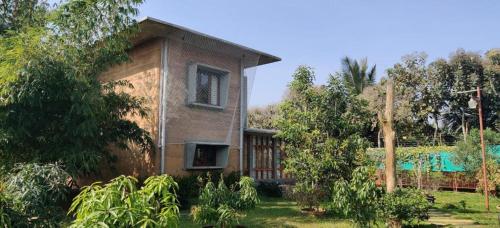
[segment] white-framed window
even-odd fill
[[[189,65],[188,74],[188,105],[200,106],[210,108],[223,109],[227,102],[229,82],[229,71],[212,66],[198,63],[193,63]]]

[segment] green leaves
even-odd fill
[[[409,222],[418,221],[424,220],[428,218],[428,212],[432,205],[428,202],[426,196],[420,191],[415,189],[411,189],[407,188],[405,189],[397,188],[394,192],[385,194],[381,201],[380,210],[379,212],[381,217],[388,219],[392,219]]]
[[[242,177],[236,186],[231,186],[231,190],[225,185],[222,173],[217,186],[217,188],[209,177],[204,187],[201,191],[198,203],[200,204],[191,209],[191,215],[195,223],[206,225],[220,225],[223,227],[237,223],[237,220],[240,215],[237,210],[253,209],[258,202],[258,197],[253,178],[247,177]],[[237,191],[233,190],[236,188],[240,189]]]
[[[74,214],[76,218],[71,225],[73,227],[87,227],[99,223],[103,226],[120,227],[177,227],[179,220],[179,211],[176,193],[178,186],[171,176],[165,175],[155,176],[147,178],[142,188],[137,191],[137,179],[131,177],[121,176],[114,179],[103,186],[98,182],[83,188],[80,194],[74,198],[73,202],[69,210],[68,214]]]
[[[331,75],[327,85],[313,86],[314,73],[310,68],[302,66],[297,69],[289,86],[291,96],[280,105],[279,115],[276,121],[276,125],[279,131],[276,136],[284,141],[287,154],[285,165],[286,172],[294,176],[297,182],[309,186],[317,186],[321,188],[329,188],[329,182],[342,177],[349,179],[352,171],[355,167],[361,164],[363,153],[367,145],[359,134],[368,122],[366,104],[351,94],[340,79]]]
[[[13,224],[31,226],[56,226],[64,217],[63,209],[58,205],[66,199],[69,189],[69,185],[71,180],[68,174],[62,169],[61,165],[56,163],[43,165],[35,163],[29,164],[17,164],[13,170],[6,176],[5,185],[5,189],[0,191],[0,198],[3,192],[5,203],[0,199],[0,217],[4,216],[3,220],[9,220]],[[7,205],[7,201],[12,202]]]
[[[352,220],[361,227],[368,227],[376,220],[378,204],[381,192],[377,188],[373,179],[373,176],[366,167],[359,167],[354,170],[350,182],[343,179],[334,182],[332,188],[332,201],[330,206],[333,211],[340,213]]]

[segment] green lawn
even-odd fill
[[[248,211],[246,216],[240,220],[240,223],[248,227],[300,227],[309,228],[316,227],[320,228],[327,227],[353,227],[349,221],[332,218],[331,217],[317,218],[313,216],[308,216],[301,214],[296,203],[284,199],[264,198],[261,202],[254,210]],[[484,199],[482,195],[478,193],[470,193],[441,191],[432,193],[436,198],[436,203],[433,208],[439,211],[448,213],[457,218],[466,219],[471,219],[482,225],[489,227],[498,227],[498,222],[497,217],[498,213],[496,206],[500,204],[500,200],[493,197],[490,198],[490,202],[491,212],[486,212],[484,208]],[[193,223],[186,210],[182,214],[180,227],[202,227]],[[464,200],[466,204],[466,210],[460,209],[443,209],[444,204],[453,204],[460,207],[459,201]],[[424,225],[420,227],[429,227],[429,225]]]
[[[476,193],[453,192],[447,191],[441,191],[439,192],[434,192],[433,194],[436,198],[436,203],[434,206],[437,210],[448,213],[453,215],[453,217],[464,219],[471,219],[482,225],[487,225],[493,227],[497,227],[499,226],[497,217],[500,211],[496,209],[496,205],[500,205],[500,201],[498,198],[490,196],[490,212],[485,211],[484,197],[482,194]],[[452,204],[460,207],[459,201],[464,200],[466,204],[466,209],[444,209],[443,207],[447,204]]]
[[[308,216],[301,214],[301,213],[295,202],[288,201],[283,199],[266,198],[261,200],[260,204],[254,209],[247,212],[244,218],[240,219],[240,223],[248,227],[292,227],[319,228],[340,227],[338,228],[347,227],[352,227],[351,223],[347,221],[330,218],[317,218],[313,216]],[[180,227],[201,227],[193,223],[187,212],[182,213]]]

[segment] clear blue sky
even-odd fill
[[[457,0],[374,1],[348,0],[343,1],[289,0],[285,1],[263,0],[242,1],[232,0],[148,0],[140,8],[140,18],[150,16],[244,45],[281,57],[281,62],[266,65],[258,67],[249,106],[260,106],[280,101],[293,72],[299,65],[306,64],[316,69],[317,83],[324,83],[329,74],[339,70],[341,58],[346,55],[355,58],[367,57],[370,64],[377,64],[377,78],[383,76],[386,69],[400,60],[401,56],[414,52],[427,52],[430,61],[440,57],[447,57],[458,48],[483,53],[489,49],[500,47],[500,1],[492,0],[488,1],[477,0],[473,1]]]

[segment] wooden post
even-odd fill
[[[393,192],[396,186],[396,166],[395,143],[395,133],[393,127],[393,113],[394,91],[394,86],[391,80],[387,82],[386,101],[384,114],[382,124],[384,136],[384,141],[386,153],[385,171],[386,175],[386,189],[388,193]]]
[[[385,169],[386,179],[386,192],[391,193],[395,190],[396,186],[396,165],[395,142],[395,132],[393,128],[393,114],[394,92],[394,85],[392,80],[387,81],[386,100],[384,114],[379,113],[378,115],[383,129],[384,137],[384,141],[386,153]],[[391,219],[388,221],[389,227],[398,228],[402,227],[401,221],[396,219]]]

